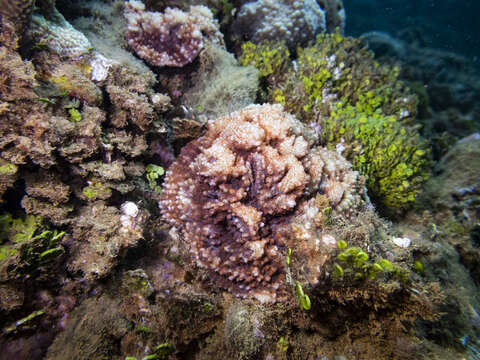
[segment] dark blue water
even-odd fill
[[[347,16],[346,34],[356,36],[368,31],[377,30],[384,31],[394,35],[409,28],[419,30],[428,46],[451,51],[465,55],[478,65],[480,56],[480,23],[478,19],[480,12],[480,1],[474,0],[422,0],[418,1],[414,0],[407,1],[403,0],[344,0]]]

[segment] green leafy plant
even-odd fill
[[[281,352],[286,352],[288,350],[289,346],[289,344],[287,340],[283,336],[278,340],[277,345],[277,349]]]
[[[418,260],[415,260],[414,263],[413,267],[414,271],[420,274],[424,274],[425,270],[423,263]]]
[[[165,171],[163,167],[152,164],[150,164],[146,166],[146,177],[148,181],[150,189],[158,193],[161,193],[161,187],[162,186],[158,185],[157,181],[160,177],[164,175]]]
[[[50,230],[44,223],[43,218],[36,216],[28,215],[24,218],[14,218],[9,214],[5,214],[0,217],[0,254],[0,267],[7,266],[7,270],[10,274],[14,274],[25,279],[35,276],[46,270],[51,263],[65,252],[63,247],[60,243],[66,232],[60,232],[56,229]]]
[[[79,122],[82,120],[82,116],[80,112],[76,109],[74,108],[70,108],[69,110],[68,108],[69,116],[69,120],[72,122]]]
[[[376,279],[379,274],[394,274],[397,270],[390,261],[383,259],[373,262],[369,261],[369,255],[364,251],[358,247],[348,247],[348,245],[345,241],[341,240],[337,242],[337,247],[340,251],[337,256],[337,261],[333,265],[333,274],[334,278],[346,278],[344,277],[352,278],[356,281],[366,279]]]
[[[259,44],[255,44],[251,42],[246,42],[242,44],[242,52],[239,58],[239,62],[242,66],[253,65],[260,71],[260,76],[264,78],[269,77],[280,78],[282,73],[286,69],[290,55],[289,51],[283,42],[266,42]]]
[[[292,249],[290,248],[289,247],[287,251],[286,262],[287,266],[290,266],[291,262]]]
[[[98,199],[102,199],[102,200],[106,199],[110,197],[112,193],[112,190],[105,184],[99,181],[90,181],[90,184],[82,189],[82,193],[84,197],[90,201],[93,201]]]
[[[0,175],[14,175],[18,170],[18,166],[12,163],[10,163],[2,159],[0,159]]]
[[[299,301],[300,305],[301,308],[306,311],[310,310],[311,306],[311,302],[309,296],[305,294],[302,286],[300,282],[297,281],[295,285],[295,292],[296,296]]]

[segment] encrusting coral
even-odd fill
[[[61,56],[66,56],[76,58],[88,52],[91,48],[91,44],[84,34],[76,30],[54,7],[49,11],[54,12],[49,14],[48,18],[38,13],[34,13],[27,33],[28,37],[35,40],[41,46],[47,46],[51,51],[55,52]]]
[[[152,65],[159,66],[166,66],[181,67],[193,61],[204,46],[206,38],[222,45],[223,38],[210,10],[204,6],[192,6],[188,14],[176,8],[167,8],[164,13],[150,12],[145,11],[145,6],[142,2],[132,0],[126,3],[124,13],[127,20],[127,40],[130,47],[142,58]]]
[[[286,294],[285,264],[286,242],[289,236],[296,237],[290,227],[292,222],[310,210],[310,217],[319,210],[309,203],[318,194],[322,194],[327,205],[340,215],[347,217],[354,213],[363,202],[360,195],[363,189],[363,180],[340,155],[323,148],[314,148],[315,134],[278,105],[252,105],[208,124],[207,134],[185,146],[176,161],[167,172],[162,199],[160,205],[164,219],[182,231],[197,266],[208,270],[210,277],[240,297],[253,297],[262,302],[272,302],[282,300]],[[305,252],[316,250],[317,259],[328,258],[330,249],[337,245],[328,238],[308,237]],[[311,281],[315,282],[322,271],[321,266],[313,262]]]

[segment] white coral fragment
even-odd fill
[[[410,239],[407,237],[399,238],[401,237],[397,237],[392,239],[393,243],[399,247],[403,248],[407,248],[410,247],[411,243],[411,239]]]

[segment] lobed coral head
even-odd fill
[[[331,32],[338,28],[342,33],[345,26],[345,11],[341,0],[268,0],[246,1],[240,8],[231,29],[234,36],[239,39],[247,39],[256,44],[267,41],[283,41],[292,52],[299,46],[305,45],[318,34],[324,32]]]
[[[284,299],[286,292],[285,243],[292,234],[290,226],[296,218],[300,218],[308,207],[303,205],[318,194],[323,194],[333,208],[348,214],[360,201],[357,191],[359,182],[358,173],[351,171],[350,165],[339,155],[326,149],[318,148],[312,149],[313,142],[308,135],[308,129],[278,105],[253,105],[209,123],[206,134],[183,148],[180,155],[167,172],[160,207],[165,220],[180,230],[198,267],[206,269],[214,282],[242,297],[251,296],[263,302],[272,302]],[[312,239],[312,247],[318,247],[319,241]]]
[[[124,12],[127,22],[127,40],[129,45],[136,53],[140,57],[155,66],[166,66],[181,67],[193,61],[204,46],[205,39],[209,38],[219,43],[223,43],[222,36],[218,31],[218,27],[209,9],[204,6],[192,6],[188,14],[178,9],[168,8],[162,13],[145,11],[145,6],[142,2],[132,0],[126,3]]]

